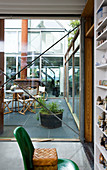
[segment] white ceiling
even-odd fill
[[[84,8],[86,1],[87,0],[0,0],[0,14],[32,14],[32,15],[37,14],[71,14],[81,14]]]

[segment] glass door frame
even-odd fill
[[[74,71],[75,67],[74,64],[74,60],[76,52],[80,49],[80,44],[77,45],[77,47],[75,47],[75,42],[80,34],[79,28],[78,30],[71,42],[71,43],[64,57],[64,71],[65,69],[64,82],[65,82],[64,85],[64,96],[70,110],[77,125],[78,129],[80,129],[80,109],[81,111],[80,106],[80,97],[79,98],[79,120],[77,117],[75,112],[74,114],[74,102],[75,92],[74,88],[75,84],[73,83],[75,83],[74,76]],[[69,65],[69,60],[72,59],[72,67],[73,71],[72,76],[72,106],[70,105],[69,98],[69,73],[68,69]],[[80,84],[81,80],[79,78],[79,97],[80,96],[81,96]],[[80,63],[81,59],[81,55],[80,54],[79,61],[79,66],[81,65]],[[81,66],[80,68],[80,70],[79,77],[80,77],[81,70]],[[72,52],[70,55],[70,51],[72,47]]]

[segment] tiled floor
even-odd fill
[[[88,161],[83,148],[82,144],[79,142],[33,142],[35,148],[55,148],[57,149],[58,157],[59,158],[64,158],[73,160],[79,167],[80,170],[91,170],[91,168]],[[0,170],[24,170],[22,157],[17,143],[15,142],[0,142]],[[63,170],[65,170],[64,168]]]
[[[0,137],[14,137],[13,135],[13,131],[16,126],[22,126],[26,129],[29,134],[31,138],[55,138],[74,139],[78,139],[79,137],[79,135],[78,135],[72,131],[72,129],[78,132],[78,129],[72,115],[69,110],[67,105],[64,99],[50,99],[46,102],[54,101],[58,103],[63,110],[64,108],[63,117],[63,121],[73,129],[68,128],[64,123],[62,123],[62,127],[54,129],[48,129],[41,126],[40,121],[37,120],[37,114],[39,111],[39,109],[36,109],[36,114],[30,112],[26,112],[26,114],[24,115],[19,114],[18,112],[14,112],[9,114],[4,115],[4,132]]]

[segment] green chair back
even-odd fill
[[[17,127],[14,131],[14,135],[17,141],[21,151],[23,159],[24,165],[25,170],[33,170],[33,164],[32,160],[34,151],[34,147],[31,140],[29,136],[23,127]]]

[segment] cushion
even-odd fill
[[[57,168],[58,158],[56,148],[38,148],[34,150],[33,159],[33,165],[36,166],[56,166]]]

